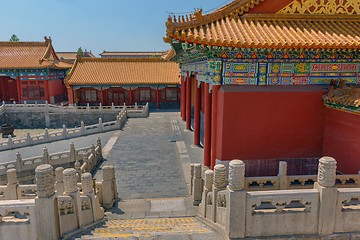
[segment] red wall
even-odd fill
[[[0,77],[0,101],[16,101],[18,100],[17,87],[16,80],[9,77]]]
[[[285,7],[293,1],[294,0],[276,0],[276,4],[274,4],[274,1],[265,1],[259,4],[253,8],[249,10],[249,13],[258,13],[269,14],[275,13],[279,11]]]
[[[333,109],[326,109],[325,120],[326,124],[324,134],[324,139],[323,150],[324,156],[329,156],[334,157],[337,161],[337,170],[345,174],[357,174],[360,169],[360,115],[356,114]]]
[[[65,94],[66,93],[66,89],[64,84],[63,81],[64,80],[50,80],[48,81],[49,95],[50,100],[52,96],[60,96]]]
[[[222,86],[219,92],[218,106],[217,151],[217,159],[224,160],[241,159],[245,160],[254,159],[301,158],[318,157],[322,157],[322,151],[324,124],[324,108],[321,96],[325,93],[323,89],[315,86]]]

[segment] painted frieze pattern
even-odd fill
[[[272,85],[276,85],[280,84],[285,85],[300,85],[307,84],[326,85],[330,84],[331,80],[340,79],[346,80],[346,84],[357,84],[359,81],[359,75],[360,63],[318,63],[300,62],[298,63],[269,63],[268,66],[267,80],[267,84]]]
[[[213,59],[237,59],[265,61],[273,60],[290,61],[297,60],[301,61],[310,60],[322,62],[324,60],[339,60],[360,59],[360,50],[356,49],[277,49],[255,48],[234,48],[211,46],[198,45],[194,46],[189,44],[189,48],[182,48],[187,50],[175,56],[174,61],[181,63],[201,62]],[[184,42],[183,45],[187,45]]]
[[[278,12],[279,13],[284,14],[297,14],[295,13],[302,14],[360,14],[360,5],[358,0],[295,0]]]
[[[222,74],[222,61],[220,60],[211,60],[199,63],[182,64],[181,67],[181,75],[185,77],[186,77],[188,72],[189,74],[196,73],[197,73],[197,80],[198,80],[202,82],[207,82],[212,84],[210,85],[219,85],[221,84]]]
[[[258,65],[257,63],[235,62],[224,62],[223,75],[223,82],[224,84],[245,85],[257,85]]]
[[[224,61],[223,78],[223,84],[240,85],[304,85],[308,84],[325,85],[329,85],[331,80],[343,79],[348,84],[358,84],[359,82],[360,63],[347,63],[335,62],[331,63],[303,62],[271,62],[267,63],[257,62],[244,62]]]
[[[32,79],[41,80],[47,80],[52,79],[50,80],[60,79],[64,79],[65,77],[65,72],[63,71],[50,71],[47,69],[0,69],[0,76],[5,76],[13,78],[19,77],[20,80],[34,80]]]

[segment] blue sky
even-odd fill
[[[51,36],[56,51],[76,51],[80,46],[84,49],[90,50],[96,54],[100,54],[103,50],[112,51],[160,51],[169,49],[170,45],[164,43],[162,39],[165,35],[165,23],[169,13],[190,13],[196,8],[201,8],[205,11],[213,10],[232,0],[116,0],[13,0],[11,1],[2,1],[0,19],[0,41],[8,41],[12,34],[16,34],[22,41],[43,41],[43,36]]]

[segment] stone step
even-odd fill
[[[217,240],[221,239],[211,228],[207,226],[201,221],[195,217],[184,217],[182,218],[157,218],[141,219],[119,220],[109,220],[102,226],[96,228],[86,235],[84,235],[76,239],[137,239],[142,240],[159,239],[169,239],[173,240],[177,239],[182,240],[182,239],[213,240]]]

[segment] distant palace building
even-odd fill
[[[98,55],[102,56],[100,57],[103,58],[159,58],[159,59],[167,52],[128,52],[110,51],[104,51]]]
[[[66,89],[63,82],[66,71],[71,68],[71,64],[61,61],[54,51],[51,39],[45,37],[45,42],[0,42],[0,101],[14,101],[21,102],[26,101],[31,102],[40,101],[46,101],[53,103],[64,100],[66,93]]]
[[[171,62],[167,62],[159,58],[84,58],[78,57],[65,81],[68,91],[69,103],[86,104],[95,104],[110,105],[113,103],[115,105],[132,105],[136,103],[140,104],[144,104],[148,102],[152,105],[159,107],[163,105],[172,103],[176,105],[180,101],[179,80],[179,71],[178,64]]]
[[[203,15],[201,10],[189,16],[170,17],[166,23],[166,34],[164,41],[172,45],[172,52],[168,58],[180,64],[181,74],[181,115],[188,129],[193,128],[195,144],[204,144],[204,165],[213,167],[218,162],[226,163],[233,159],[246,160],[248,174],[272,174],[278,163],[271,164],[271,160],[299,160],[289,170],[300,170],[306,166],[306,160],[327,155],[335,157],[338,161],[339,171],[356,173],[360,169],[359,152],[360,136],[356,130],[360,131],[360,115],[346,116],[339,114],[333,114],[335,110],[324,106],[322,97],[328,90],[330,83],[345,82],[349,85],[358,86],[360,66],[360,12],[358,0],[337,1],[333,0],[235,0],[211,13]],[[344,141],[341,136],[345,131],[348,139]],[[358,153],[353,156],[352,151]]]
[[[77,53],[78,52],[56,52],[56,53],[60,60],[72,63],[74,63],[76,59]],[[92,54],[91,51],[87,51],[85,48],[85,51],[83,53],[83,57],[86,58],[95,58],[95,55]]]

